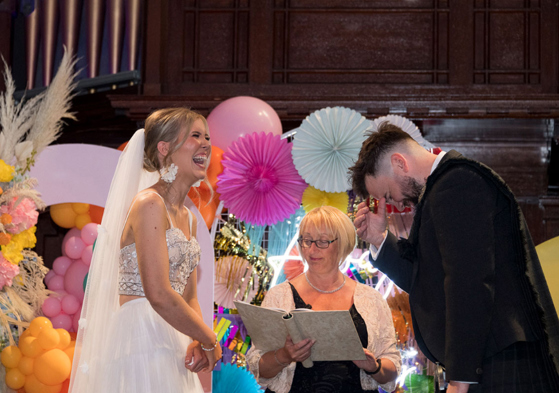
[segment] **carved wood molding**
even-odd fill
[[[414,100],[366,98],[352,99],[337,97],[306,98],[302,99],[292,98],[257,96],[271,105],[276,110],[281,120],[301,120],[314,111],[325,107],[342,106],[353,109],[370,118],[391,114],[396,114],[417,119],[469,118],[474,119],[497,118],[559,118],[559,96],[554,95],[543,98],[539,96],[534,99],[529,98],[504,100],[489,100],[485,97],[472,97],[452,100],[448,99],[431,99],[427,98]],[[224,96],[205,97],[175,96],[160,95],[162,96],[115,95],[109,97],[112,106],[116,109],[123,112],[133,120],[138,121],[144,120],[151,111],[164,107],[187,106],[197,110],[206,116],[217,104],[230,97]]]

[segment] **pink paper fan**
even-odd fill
[[[292,161],[291,150],[292,146],[286,140],[282,140],[280,136],[262,132],[245,135],[234,142],[223,155],[222,163],[224,170],[218,177],[217,190],[226,208],[240,220],[256,225],[273,225],[291,216],[299,207],[306,184],[298,173]]]

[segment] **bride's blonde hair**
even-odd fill
[[[168,165],[171,155],[180,148],[185,141],[186,137],[179,141],[182,129],[190,130],[196,120],[202,120],[206,131],[209,135],[209,129],[206,119],[202,115],[195,111],[185,108],[164,108],[156,111],[150,114],[145,123],[144,169],[150,172],[157,171]],[[168,142],[171,147],[167,155],[163,159],[161,163],[159,159],[157,145],[161,141]]]

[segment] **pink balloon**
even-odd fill
[[[61,309],[61,302],[55,297],[48,297],[44,302],[41,308],[45,316],[49,317],[50,318],[56,316],[60,313]]]
[[[98,234],[97,230],[98,224],[94,223],[88,223],[82,228],[81,233],[81,238],[87,246],[88,245],[92,245],[96,239]]]
[[[60,313],[60,314],[54,317],[50,318],[54,328],[61,328],[67,330],[71,328],[72,326],[72,319],[69,315],[62,313]]]
[[[75,228],[71,228],[65,235],[62,244],[62,253],[64,256],[68,256],[66,255],[65,246],[67,241],[72,237],[81,237],[81,232],[78,228],[74,227]]]
[[[61,306],[63,311],[67,314],[74,314],[80,307],[80,303],[74,295],[69,294],[64,297],[61,302]]]
[[[275,135],[282,135],[282,129],[281,122],[278,115],[272,107],[264,101],[254,97],[242,96],[227,99],[215,107],[208,116],[207,120],[213,145],[219,147],[225,151],[229,145],[239,137],[248,134],[256,132],[262,132],[271,133]]]
[[[81,306],[73,316],[72,321],[72,326],[75,332],[76,331],[77,333],[79,326],[79,321],[81,313]]]
[[[66,255],[70,258],[74,259],[78,259],[80,258],[83,251],[86,246],[82,239],[79,237],[72,237],[70,238],[69,238],[65,245],[65,247]]]
[[[56,258],[53,263],[53,271],[57,274],[63,277],[69,267],[71,265],[72,261],[71,259],[65,256],[61,256],[57,258]]]
[[[49,270],[47,274],[45,276],[44,281],[47,287],[50,281],[56,274],[54,271],[55,270]]]
[[[89,267],[84,264],[80,261],[75,261],[68,269],[64,277],[64,288],[69,294],[73,295],[81,302],[83,301],[84,293],[83,287],[83,283],[85,276],[89,271]]]
[[[64,289],[59,289],[55,291],[56,293],[55,297],[56,296],[60,300],[65,296],[68,294]]]
[[[84,264],[88,266],[90,266],[92,255],[93,250],[93,246],[91,245],[87,245],[89,246],[85,247],[81,255],[81,259]]]
[[[59,290],[64,288],[64,277],[59,275],[54,275],[50,280],[48,284],[48,289],[55,291]]]

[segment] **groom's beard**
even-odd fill
[[[400,179],[400,185],[404,199],[402,201],[403,205],[407,207],[412,207],[417,205],[419,201],[419,196],[420,196],[424,186],[416,181],[414,178],[407,176]]]

